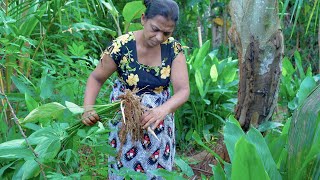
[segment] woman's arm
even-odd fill
[[[113,60],[109,55],[105,54],[104,55],[95,69],[90,75],[87,81],[84,100],[84,103],[83,103],[85,111],[82,116],[83,118],[82,122],[86,125],[89,126],[95,124],[99,119],[99,117],[93,109],[92,107],[95,103],[96,99],[101,88],[101,87],[108,78],[116,71],[117,67],[116,63]]]
[[[184,54],[181,51],[177,56],[175,60],[173,61],[171,69],[171,81],[173,86],[174,94],[170,99],[160,106],[152,109],[151,110],[144,113],[142,117],[142,123],[144,130],[152,124],[153,124],[153,127],[150,127],[154,130],[162,120],[164,120],[165,116],[173,112],[184,103],[187,101],[190,93],[188,73],[186,61]]]

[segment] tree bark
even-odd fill
[[[284,48],[282,31],[280,29],[278,14],[278,4],[276,0],[230,0],[230,14],[232,19],[233,27],[231,31],[234,42],[237,48],[239,61],[239,78],[238,101],[235,110],[236,117],[245,131],[248,130],[251,124],[255,126],[265,121],[270,120],[277,103],[279,85],[281,73],[281,61],[283,57]]]

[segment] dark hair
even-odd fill
[[[177,23],[179,16],[179,8],[176,2],[172,0],[144,0],[144,4],[146,7],[145,16],[147,19],[151,19],[156,16],[159,15],[163,16],[164,17]]]

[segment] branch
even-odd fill
[[[14,110],[11,105],[6,95],[0,90],[0,94],[3,95],[8,104],[8,105],[13,116],[14,121],[18,127],[20,132],[24,138],[27,145],[34,155],[36,157],[35,160],[38,164],[40,168],[40,170],[45,180],[46,178],[47,180],[43,167],[43,165],[37,160],[38,156],[37,154],[29,143],[27,137],[24,132],[15,113],[14,114]]]

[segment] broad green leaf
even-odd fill
[[[312,90],[316,87],[316,83],[314,79],[312,77],[308,77],[308,75],[302,82],[299,89],[297,94],[296,97],[297,95],[299,105],[304,101]]]
[[[67,108],[74,114],[80,114],[84,112],[84,109],[81,107],[80,107],[77,105],[71,102],[66,101],[65,103]]]
[[[45,104],[41,106],[40,106],[29,113],[24,119],[20,121],[20,123],[35,122],[37,122],[42,119],[46,119],[48,118],[52,120],[55,119],[61,115],[66,107],[56,102],[52,102],[52,103]]]
[[[196,53],[196,57],[192,65],[195,70],[200,70],[204,63],[205,57],[207,56],[210,46],[210,42],[208,39],[199,50],[197,54]]]
[[[215,64],[213,65],[212,66],[210,72],[210,76],[213,82],[216,82],[218,79],[218,74],[217,69]]]
[[[224,180],[228,179],[226,177],[226,175],[219,161],[217,161],[217,164],[215,166],[211,165],[209,166],[212,166],[212,171],[214,175],[214,179],[219,180]]]
[[[41,89],[40,97],[44,99],[46,99],[50,98],[53,94],[54,85],[52,84],[54,84],[54,80],[51,76],[47,75],[43,75],[45,76],[42,76],[40,84],[40,91]]]
[[[288,58],[289,57],[285,57],[283,58],[282,67],[282,75],[285,76],[291,76],[295,71],[295,70],[292,64]]]
[[[305,162],[308,162],[313,155],[317,153],[318,143],[320,143],[319,130],[320,123],[318,117],[320,110],[320,105],[319,101],[320,97],[320,86],[318,85],[307,98],[303,101],[301,105],[294,113],[292,118],[288,136],[288,164],[287,168],[288,174],[288,179],[312,179],[312,171],[316,170],[318,165],[320,161],[319,159],[314,159],[314,163],[308,164],[308,170],[303,173],[299,173]]]
[[[18,90],[23,94],[28,93],[26,94],[33,95],[33,93],[30,87],[31,86],[29,86],[19,78],[14,76],[11,76],[11,78]]]
[[[35,178],[39,175],[40,171],[40,169],[39,165],[36,161],[32,159],[33,160],[28,160],[19,168],[18,172],[14,175],[13,179],[30,179]]]
[[[123,9],[123,13],[122,14],[126,22],[130,22],[135,19],[140,18],[142,13],[144,12],[146,8],[143,4],[142,1],[131,1],[133,2],[128,2]]]
[[[41,158],[45,160],[44,162],[49,162],[53,161],[56,156],[60,150],[61,149],[61,145],[60,140],[56,138],[56,139],[47,138],[47,140],[43,141],[41,142],[43,143],[38,144],[36,148],[35,147],[35,151],[39,156],[39,158]]]
[[[252,144],[253,144],[256,150],[257,154],[261,158],[263,166],[271,179],[282,179],[280,174],[278,170],[275,162],[264,139],[262,135],[258,130],[253,127],[252,126],[246,136],[246,139]]]
[[[25,93],[25,99],[28,110],[30,112],[36,108],[38,107],[38,102],[35,101],[29,94]]]
[[[200,95],[202,96],[200,97],[204,97],[205,93],[204,95],[204,86],[201,73],[200,70],[196,70],[195,77],[196,84]]]
[[[32,157],[34,156],[32,152],[27,146],[24,139],[16,139],[14,140],[8,141],[0,144],[0,162],[2,158],[3,159],[17,159],[21,158]]]
[[[254,180],[258,178],[260,180],[269,180],[268,174],[264,168],[262,161],[260,158],[254,145],[247,141],[243,135],[238,141],[235,146],[234,161],[233,159],[232,166],[232,170],[231,179],[234,180]]]
[[[175,157],[175,164],[181,169],[183,173],[187,175],[189,177],[195,176],[194,175],[194,173],[191,167],[184,161],[179,157]]]
[[[241,128],[238,122],[231,122],[229,119],[226,123],[226,124],[224,127],[224,141],[226,145],[230,158],[231,162],[233,163],[234,161],[235,145],[238,140],[243,136],[245,136],[245,134]]]
[[[132,31],[130,32],[139,30],[143,29],[143,25],[142,27],[141,23],[131,23],[126,26],[129,26],[128,29],[128,31]]]

